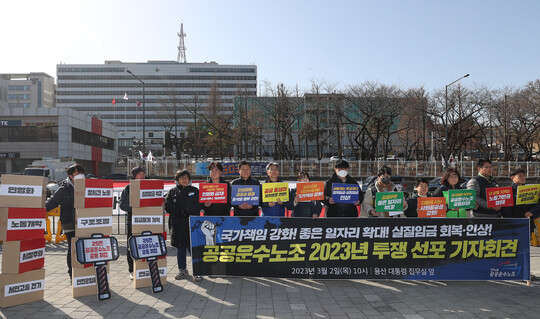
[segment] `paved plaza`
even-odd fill
[[[384,281],[360,280],[311,280],[260,278],[206,278],[198,284],[191,279],[176,280],[176,250],[169,247],[168,266],[168,281],[162,293],[153,294],[149,288],[135,289],[127,271],[125,235],[118,235],[122,256],[110,265],[110,279],[111,299],[99,302],[95,296],[73,298],[65,263],[66,243],[46,245],[46,265],[45,300],[0,310],[0,318],[129,318],[133,317],[156,318],[405,318],[410,319],[433,318],[540,318],[538,303],[540,296],[540,281],[532,281],[530,287],[524,282],[498,282],[492,281],[470,282],[409,281],[393,280]],[[540,276],[540,248],[531,246],[531,258],[532,274]]]

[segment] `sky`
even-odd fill
[[[60,63],[87,64],[100,64],[107,60],[120,60],[124,62],[144,62],[150,60],[177,60],[180,23],[184,23],[187,62],[215,61],[221,64],[257,64],[259,85],[266,81],[274,85],[280,83],[305,90],[310,89],[312,81],[333,83],[339,90],[368,80],[408,88],[424,86],[428,91],[442,88],[468,72],[471,76],[460,81],[463,86],[484,85],[495,89],[509,87],[516,88],[540,78],[540,18],[540,1],[458,0],[449,1],[429,0],[332,1],[306,0],[239,1],[129,0],[28,0],[2,2],[0,53],[0,73],[44,72],[56,77],[56,65]]]

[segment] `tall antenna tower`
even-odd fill
[[[177,33],[180,39],[179,40],[178,51],[177,62],[182,63],[186,63],[186,48],[184,43],[184,39],[186,36],[186,35],[183,30],[183,21],[181,24],[181,28],[179,33]]]

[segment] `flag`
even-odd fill
[[[455,168],[456,162],[456,161],[454,157],[452,153],[449,158],[448,163],[451,167]]]
[[[137,99],[136,103],[139,108],[141,104]]]
[[[116,100],[117,99],[113,98],[112,103],[112,105],[115,105],[116,104]]]
[[[142,160],[144,157],[144,153],[143,155],[142,151],[139,150],[139,153]]]
[[[124,95],[123,100],[128,100],[127,91]]]
[[[441,154],[441,160],[443,168],[446,168],[446,164],[445,159]]]
[[[155,161],[154,162],[154,157],[152,153],[151,154],[151,150],[148,154],[147,160],[154,163]]]

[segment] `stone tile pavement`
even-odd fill
[[[190,279],[175,280],[177,266],[175,249],[169,247],[168,266],[168,281],[162,293],[154,294],[147,288],[134,289],[129,277],[125,260],[126,244],[125,235],[118,235],[122,257],[110,265],[110,279],[111,299],[99,302],[95,296],[72,298],[65,262],[66,244],[47,244],[45,265],[46,271],[45,300],[0,310],[0,318],[130,318],[134,317],[147,318],[319,318],[403,318],[407,319],[436,318],[540,318],[538,303],[540,295],[540,281],[532,281],[530,287],[524,282],[502,282],[486,281],[476,282],[402,281],[398,280],[380,281],[354,280],[311,280],[260,278],[206,278],[199,284]],[[540,248],[531,246],[531,259],[532,273],[540,277]]]

